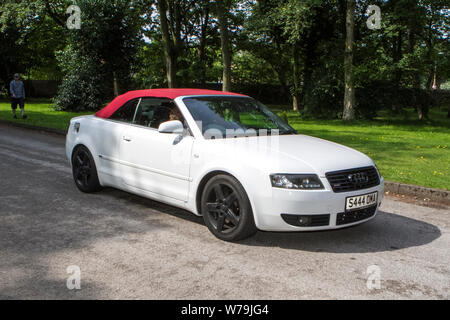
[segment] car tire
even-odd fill
[[[101,186],[99,182],[97,171],[96,167],[95,162],[90,152],[87,148],[83,146],[78,146],[74,151],[72,157],[72,171],[74,180],[76,185],[79,190],[85,193],[91,193],[96,192],[101,190]]]
[[[225,241],[238,241],[249,237],[256,233],[257,229],[255,225],[252,209],[247,194],[241,184],[233,177],[221,174],[213,177],[206,184],[203,191],[201,199],[201,211],[205,223],[209,230],[218,238]]]

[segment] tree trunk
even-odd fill
[[[284,67],[282,66],[272,66],[274,69],[277,75],[281,88],[281,93],[284,97],[285,96],[288,94],[289,94],[289,89],[286,78],[286,71]]]
[[[419,121],[428,120],[429,106],[425,104],[419,104],[417,109],[418,115]]]
[[[293,109],[294,111],[298,111],[299,109],[300,104],[299,103],[299,96],[298,94],[294,94],[293,97]]]
[[[221,35],[221,44],[223,64],[223,84],[222,91],[231,91],[231,53],[229,40],[227,12],[228,8],[225,8],[224,1],[222,0],[216,0],[219,24]]]
[[[345,76],[345,94],[344,101],[343,120],[353,120],[355,117],[355,93],[353,71],[353,62],[354,22],[355,0],[347,0],[346,27],[346,37],[345,58],[344,62]]]
[[[297,112],[300,108],[300,81],[301,83],[300,74],[300,66],[299,47],[297,43],[295,43],[293,47],[293,58],[294,62],[293,67],[293,85],[294,83],[292,95],[293,101],[293,110]]]
[[[198,52],[200,64],[200,82],[203,87],[206,83],[206,42],[208,33],[209,15],[209,8],[210,0],[203,0],[202,4],[203,10],[203,20],[201,24],[201,34],[199,47]]]
[[[398,35],[396,41],[395,47],[393,55],[393,61],[396,66],[396,68],[394,76],[394,87],[395,97],[399,97],[400,95],[399,93],[400,85],[402,77],[402,71],[399,67],[398,64],[402,58],[403,52],[402,54],[403,34],[402,30],[400,30]],[[392,99],[391,102],[391,108],[394,113],[398,113],[399,111],[399,107],[398,109],[399,104],[397,100],[398,99]]]
[[[287,78],[287,73],[289,69],[289,65],[288,67],[281,56],[280,55],[280,59],[274,63],[275,62],[271,59],[266,60],[263,56],[264,61],[265,60],[269,63],[276,74],[279,82],[281,86],[281,93],[284,97],[285,96],[289,94],[289,88]],[[277,51],[281,53],[283,50],[281,45],[279,39],[275,38],[275,43]]]
[[[432,87],[433,75],[435,71],[435,65],[432,57],[433,49],[433,22],[431,18],[428,23],[427,38],[425,41],[428,48],[426,61],[427,63],[434,66],[430,67],[430,68],[426,85],[424,93],[420,89],[420,82],[417,83],[415,90],[419,96],[419,99],[416,99],[418,116],[419,120],[427,120],[429,111],[430,101],[430,96],[432,91]]]
[[[313,76],[314,65],[318,56],[316,52],[317,41],[314,39],[317,39],[317,34],[313,28],[309,34],[306,39],[306,46],[304,47],[302,57],[303,55],[302,90],[302,100],[303,108],[306,108],[309,102],[308,98],[315,94],[313,93],[314,89]]]
[[[177,86],[176,76],[177,70],[177,56],[176,51],[173,44],[171,40],[169,28],[167,18],[167,5],[166,0],[160,0],[157,2],[160,18],[160,24],[164,49],[165,58],[166,66],[166,72],[168,83],[168,88],[176,88]]]

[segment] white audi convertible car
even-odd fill
[[[72,167],[76,186],[83,192],[95,192],[106,186],[116,188],[185,209],[204,218],[205,224],[214,235],[223,240],[233,241],[249,237],[258,230],[271,231],[311,231],[342,228],[365,222],[375,217],[383,196],[383,181],[372,159],[355,150],[332,142],[300,134],[256,100],[244,95],[217,91],[190,89],[154,89],[129,92],[117,98],[95,115],[78,117],[71,120],[66,141],[66,151]]]

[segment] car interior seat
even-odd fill
[[[169,121],[170,117],[170,111],[172,110],[167,107],[161,105],[160,107],[155,108],[154,112],[153,121],[152,121],[150,126],[156,128],[158,128],[160,124],[164,122]]]

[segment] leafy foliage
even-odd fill
[[[131,86],[132,70],[141,39],[141,21],[137,12],[130,1],[118,0],[105,2],[98,0],[83,0],[78,2],[82,13],[82,25],[80,30],[71,30],[69,34],[69,45],[58,54],[59,63],[65,75],[59,92],[55,100],[55,107],[59,110],[97,110],[109,99],[113,97],[114,80],[121,91],[127,91]]]
[[[174,84],[180,87],[221,87],[223,77],[221,35],[217,2],[213,0],[114,0],[110,1],[90,0],[75,1],[82,11],[82,30],[68,30],[65,26],[67,5],[74,3],[68,0],[4,0],[0,5],[0,85],[5,86],[14,72],[23,72],[28,78],[64,79],[56,100],[57,109],[90,110],[98,108],[113,97],[115,85],[121,93],[131,88],[167,87],[170,73]],[[344,64],[346,0],[222,0],[223,6],[229,10],[225,15],[231,59],[231,81],[233,90],[252,94],[268,102],[281,101],[295,105],[302,117],[329,118],[341,117],[344,87]],[[401,115],[405,106],[413,106],[421,119],[426,120],[429,108],[433,106],[434,86],[438,87],[450,79],[449,8],[445,0],[355,0],[354,82],[356,89],[356,115],[360,118],[373,118],[384,108]],[[368,17],[366,11],[369,5],[379,5],[382,15],[381,30],[369,29],[366,24]],[[166,17],[168,46],[164,46],[161,11]],[[168,72],[170,64],[173,73]]]
[[[103,105],[106,98],[112,95],[111,88],[107,83],[108,73],[106,69],[98,61],[95,57],[88,55],[83,55],[77,50],[73,48],[69,45],[66,49],[58,54],[58,59],[65,75],[62,84],[59,89],[58,95],[54,99],[56,110],[66,110],[77,111],[96,110]]]

